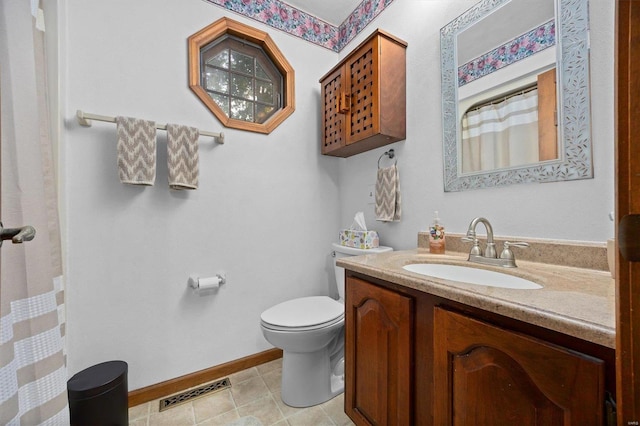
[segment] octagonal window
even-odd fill
[[[235,128],[264,133],[269,133],[294,111],[294,71],[267,34],[227,18],[222,18],[189,38],[189,59],[190,87],[200,99],[225,126]]]

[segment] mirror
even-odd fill
[[[444,168],[444,188],[447,192],[499,186],[518,183],[562,181],[593,178],[591,151],[589,90],[588,0],[483,0],[441,29],[441,48]],[[489,146],[489,150],[476,142],[478,118],[475,112],[499,108],[512,110],[508,103],[517,100],[520,115],[516,122],[520,127],[525,121],[529,127],[512,128]],[[495,131],[496,124],[490,124],[491,132]],[[524,142],[530,138],[532,146]],[[490,155],[478,154],[491,151]]]

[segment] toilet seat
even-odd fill
[[[331,326],[344,320],[344,305],[341,303],[327,296],[311,296],[286,301],[272,307],[264,311],[261,316],[261,322],[264,327],[274,330],[287,331],[304,331],[318,329]]]

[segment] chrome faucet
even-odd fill
[[[505,241],[503,249],[499,257],[497,256],[496,245],[494,241],[493,229],[490,223],[486,218],[480,217],[476,217],[471,222],[465,237],[461,240],[465,242],[472,242],[473,244],[469,254],[468,261],[484,264],[506,267],[516,267],[515,256],[510,247],[520,247],[524,248],[530,245],[525,242],[513,242]],[[487,232],[487,238],[484,252],[482,252],[479,241],[476,234],[476,228],[479,223],[484,224]]]

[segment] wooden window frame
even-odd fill
[[[218,119],[226,127],[261,133],[269,134],[295,111],[294,80],[294,70],[267,33],[228,18],[224,17],[199,31],[188,38],[189,74],[189,87],[203,103]],[[272,116],[263,123],[250,122],[231,118],[220,108],[201,85],[201,66],[200,53],[202,48],[219,38],[227,35],[247,41],[261,48],[282,75],[283,79],[282,83],[283,93],[280,109],[275,112]]]

